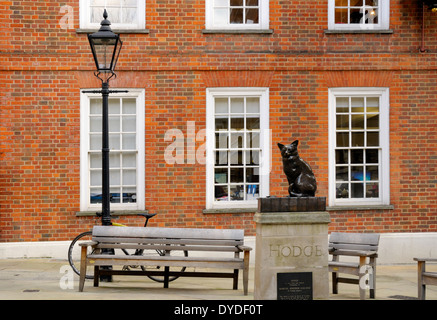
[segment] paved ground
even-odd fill
[[[73,300],[77,299],[86,300],[137,300],[141,299],[148,300],[253,300],[254,267],[251,268],[249,290],[249,296],[243,296],[241,282],[239,291],[232,290],[232,279],[192,278],[180,278],[170,284],[170,289],[163,289],[161,284],[157,283],[145,277],[114,276],[114,281],[110,283],[101,283],[101,287],[94,288],[91,280],[86,282],[84,292],[78,292],[78,278],[75,274],[71,282],[72,272],[66,260],[42,259],[0,259],[0,300]],[[408,300],[417,299],[417,276],[416,265],[407,265],[377,266],[377,282],[376,299],[381,300]],[[339,295],[330,294],[329,300],[359,300],[358,286],[349,284],[339,284]],[[427,286],[427,300],[437,300],[437,286]],[[437,271],[437,265],[429,265],[429,271]]]

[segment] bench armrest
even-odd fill
[[[98,244],[98,242],[94,241],[88,241],[86,242],[80,243],[79,246],[94,246]]]
[[[415,261],[422,262],[437,262],[437,258],[414,258]]]
[[[339,250],[332,249],[329,253],[333,255],[340,255],[351,256],[370,257],[378,257],[377,252],[373,251],[352,250]]]
[[[253,249],[250,247],[242,245],[238,245],[237,248],[241,251],[250,251]]]

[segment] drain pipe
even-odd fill
[[[425,4],[426,3],[422,2],[422,35],[421,46],[419,50],[422,53],[426,52],[429,50],[425,49],[425,14]]]

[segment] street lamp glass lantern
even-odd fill
[[[105,10],[103,15],[104,19],[101,23],[101,28],[97,32],[88,35],[88,39],[90,44],[97,70],[100,73],[114,73],[114,72],[122,46],[122,42],[118,34],[113,33],[110,27],[111,24],[109,20],[107,20],[108,15],[105,8]]]

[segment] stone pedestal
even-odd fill
[[[329,214],[325,211],[294,211],[292,212],[257,212],[254,218],[256,225],[255,284],[254,299],[273,300],[278,299],[277,292],[277,273],[312,273],[312,291],[314,299],[327,299],[329,295],[328,262],[328,224],[330,220]],[[283,202],[287,201],[280,198],[273,198]],[[307,198],[303,198],[303,202],[308,203]],[[302,206],[296,204],[297,208]]]

